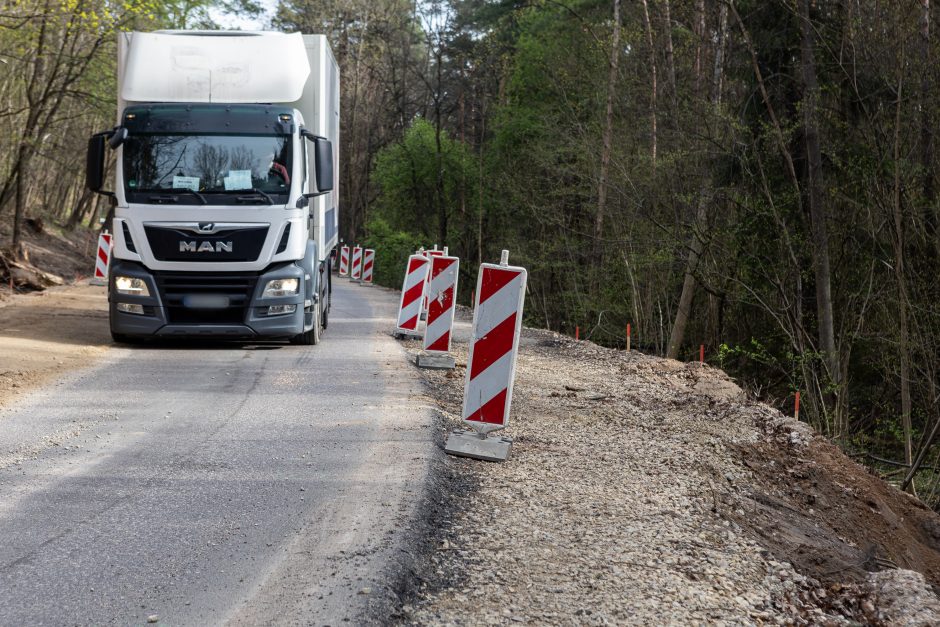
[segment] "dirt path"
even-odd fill
[[[27,391],[47,383],[71,370],[91,365],[107,348],[111,342],[108,328],[106,292],[104,287],[90,286],[86,284],[52,288],[42,292],[13,296],[0,303],[0,407],[9,406]]]
[[[940,519],[917,502],[869,474],[803,425],[749,399],[718,369],[600,348],[550,333],[526,330],[518,362],[510,434],[515,440],[510,462],[495,465],[450,457],[453,474],[472,478],[479,489],[457,496],[460,512],[442,528],[425,593],[405,613],[404,622],[418,624],[852,624],[938,624],[940,604],[926,581],[940,585]],[[458,425],[464,370],[425,374],[450,429]],[[466,343],[456,344],[457,363],[466,362]]]

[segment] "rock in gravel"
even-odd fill
[[[869,574],[869,582],[876,601],[878,617],[886,624],[898,626],[907,626],[940,625],[940,602],[920,573],[908,570],[889,570]]]
[[[150,623],[157,623],[159,620],[159,615],[153,614],[155,615],[149,615],[147,618],[147,622]]]

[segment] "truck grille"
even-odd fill
[[[162,301],[165,306],[168,324],[242,324],[246,322],[249,306],[259,277],[259,273],[196,273],[154,272],[155,281]],[[185,306],[184,301],[187,296],[206,296],[227,296],[229,307],[217,309],[196,309]]]
[[[270,227],[263,226],[225,230],[209,235],[196,234],[182,229],[166,228],[146,224],[144,228],[153,256],[159,261],[246,262],[258,260]]]

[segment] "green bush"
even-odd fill
[[[393,230],[386,221],[380,218],[373,218],[366,225],[366,235],[364,246],[375,250],[374,273],[374,282],[379,285],[400,289],[404,278],[404,272],[409,254],[413,254],[422,244],[420,236],[406,232]]]

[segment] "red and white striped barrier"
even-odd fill
[[[451,335],[455,311],[454,304],[458,278],[459,258],[440,255],[432,257],[430,268],[428,286],[428,313],[423,346],[425,351],[435,353],[450,353]]]
[[[339,276],[344,277],[348,276],[349,272],[349,261],[350,249],[348,245],[345,245],[340,248],[339,271]]]
[[[373,282],[374,263],[375,253],[374,249],[365,249],[363,253],[362,282],[368,284],[372,284]]]
[[[362,270],[362,248],[357,245],[352,250],[351,273],[350,278],[354,281],[361,280]]]
[[[421,304],[424,293],[425,281],[430,265],[429,260],[425,256],[416,254],[409,257],[404,278],[397,321],[396,336],[402,337],[407,336],[418,337],[417,328],[421,310]]]
[[[512,394],[515,365],[521,328],[527,273],[525,268],[508,266],[508,252],[504,250],[502,264],[481,264],[476,291],[478,301],[475,308],[466,379],[462,418],[481,434],[507,426]]]
[[[93,277],[90,282],[91,285],[107,285],[107,278],[112,246],[112,235],[108,233],[101,233],[99,236]]]

